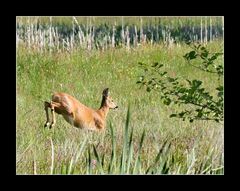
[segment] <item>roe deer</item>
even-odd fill
[[[56,122],[55,115],[54,111],[55,112],[62,115],[66,121],[77,128],[93,130],[103,130],[105,127],[106,119],[109,109],[115,109],[119,107],[114,103],[112,99],[109,95],[109,88],[107,88],[103,90],[102,96],[102,100],[100,108],[97,110],[95,110],[84,105],[78,101],[78,100],[71,96],[65,93],[54,93],[52,97],[52,101],[50,103],[45,101],[44,103],[46,114],[47,121],[44,126],[44,127],[51,126],[48,128],[52,128],[55,124]],[[52,109],[51,110],[52,116],[52,123],[50,124],[49,116],[48,112],[48,108]]]

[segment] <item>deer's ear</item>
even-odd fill
[[[109,88],[105,88],[103,91],[103,96],[108,97],[109,93]]]

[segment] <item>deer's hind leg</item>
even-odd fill
[[[48,127],[46,126],[50,125],[49,115],[48,110],[49,106],[50,108],[50,103],[45,101],[44,104],[44,106],[46,114],[46,118],[47,120],[44,126],[44,127]]]
[[[51,128],[55,126],[56,122],[55,112],[55,108],[57,108],[57,109],[61,107],[61,104],[53,101],[51,101],[50,105],[52,116],[52,122],[49,128],[51,129]]]
[[[48,102],[44,102],[46,115],[47,120],[44,126],[44,127],[48,127],[46,126],[51,125],[49,127],[51,130],[52,126],[53,128],[56,122],[55,112],[55,108],[59,108],[61,106],[60,103],[55,102],[51,101],[50,103]],[[51,109],[52,119],[52,123],[50,124],[50,120],[49,116],[48,109],[49,108]]]

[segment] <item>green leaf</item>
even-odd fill
[[[166,105],[170,105],[171,101],[171,99],[169,98],[165,98],[163,101],[164,104]]]
[[[172,118],[173,117],[177,117],[177,114],[172,114],[168,117]]]
[[[198,80],[193,80],[192,83],[193,87],[197,88],[198,87],[202,84],[202,81]]]
[[[146,92],[148,92],[152,91],[151,90],[150,86],[149,88],[148,86],[146,90],[148,91]]]
[[[150,85],[153,81],[151,79],[149,82],[148,80],[148,85]]]
[[[159,74],[162,76],[165,76],[163,75],[167,74],[166,70],[165,72]]]
[[[223,91],[223,86],[220,86],[216,88],[216,90],[221,91]]]
[[[191,59],[189,60],[194,59],[198,56],[197,55],[196,51],[192,51],[188,53],[188,59]]]
[[[221,55],[223,55],[223,53],[215,53],[215,57],[216,55],[217,57]]]
[[[177,91],[180,93],[184,93],[186,90],[186,88],[181,88]]]
[[[153,63],[151,67],[156,67],[158,64],[158,62],[155,62],[154,65]]]
[[[184,116],[186,112],[181,112],[177,115],[182,118]]]
[[[192,82],[190,80],[186,79],[186,81],[190,84],[188,85],[192,85]]]
[[[157,67],[159,68],[163,67],[163,64],[161,64]]]
[[[218,95],[218,97],[223,97],[223,92],[219,92]]]

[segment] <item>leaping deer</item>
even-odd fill
[[[52,101],[50,103],[46,101],[44,103],[46,114],[46,116],[47,120],[44,126],[46,128],[49,124],[49,128],[51,128],[55,125],[56,121],[55,116],[55,112],[63,116],[66,121],[77,128],[93,130],[102,130],[105,128],[106,120],[107,115],[109,111],[109,109],[115,109],[119,107],[114,103],[112,98],[109,95],[109,88],[107,88],[103,90],[102,96],[102,100],[100,108],[97,110],[95,110],[86,106],[70,95],[69,95],[65,93],[54,93],[52,97]],[[50,125],[49,113],[48,112],[48,108],[52,109],[51,110],[52,116],[52,122]]]

